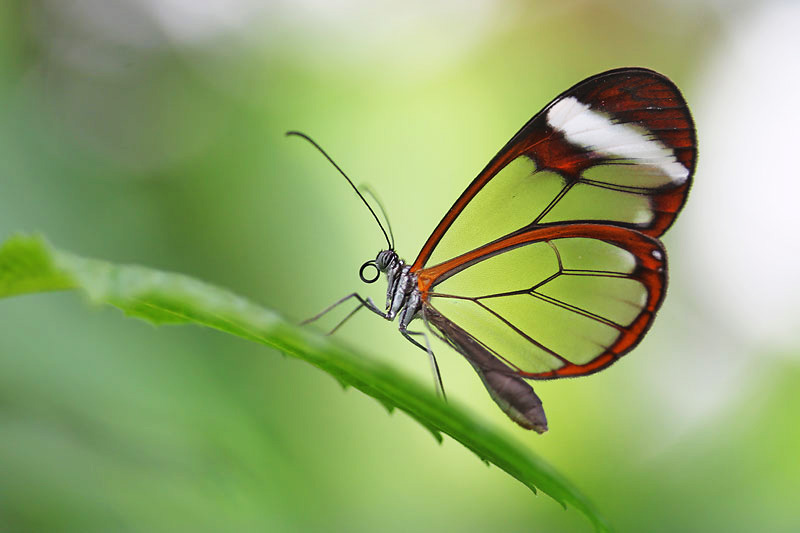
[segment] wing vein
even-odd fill
[[[545,346],[528,335],[498,313],[476,300],[475,303],[503,322],[510,328],[519,335],[532,344],[542,350],[566,364],[571,364],[571,362],[553,350]]]
[[[620,331],[624,331],[624,327],[606,318],[588,311],[579,307],[567,303],[557,299],[532,290],[530,294],[534,297],[585,317],[614,328]]]

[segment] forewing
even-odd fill
[[[499,152],[469,186],[441,221],[423,247],[412,268],[415,272],[428,265],[436,265],[523,229],[569,222],[600,222],[631,228],[651,236],[659,236],[668,228],[684,203],[695,167],[696,145],[693,122],[682,95],[672,82],[662,75],[646,69],[626,68],[609,71],[587,79],[561,94],[530,120]]]
[[[618,226],[582,223],[539,227],[484,246],[471,253],[419,272],[418,283],[424,301],[469,335],[486,350],[519,376],[536,379],[548,379],[589,374],[605,368],[633,348],[647,331],[663,299],[666,282],[666,255],[658,240],[631,229]]]

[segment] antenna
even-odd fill
[[[360,188],[365,194],[369,195],[379,208],[386,224],[391,242],[391,249],[394,249],[395,241],[390,221],[387,215],[386,209],[381,201],[375,192],[366,184],[362,184]]]
[[[387,243],[389,245],[389,249],[394,249],[393,244],[375,212],[367,201],[350,179],[332,159],[315,141],[305,134],[297,131],[290,131],[286,132],[286,136],[297,136],[303,138],[316,148],[338,171],[347,181],[359,197],[367,207],[375,220],[378,224],[383,233]]]

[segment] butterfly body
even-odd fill
[[[385,313],[385,318],[391,321],[398,317],[400,328],[406,328],[418,314],[421,308],[421,299],[417,284],[417,276],[411,272],[411,266],[406,264],[392,249],[379,252],[373,264],[381,272],[385,273],[387,280],[387,289]]]
[[[658,237],[670,227],[687,198],[696,162],[696,138],[691,114],[677,87],[663,75],[643,68],[622,68],[601,73],[580,82],[554,99],[522,127],[467,187],[428,238],[413,264],[400,260],[387,234],[389,248],[362,266],[361,279],[368,282],[363,269],[369,265],[386,274],[388,285],[385,311],[354,293],[334,304],[356,297],[363,307],[391,321],[398,317],[401,334],[428,353],[441,390],[441,381],[426,333],[407,329],[419,317],[430,333],[445,341],[469,361],[500,408],[520,426],[542,432],[548,428],[542,404],[527,381],[588,375],[608,367],[636,346],[648,330],[664,298],[667,281],[666,252]]]

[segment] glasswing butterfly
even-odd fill
[[[559,95],[523,126],[468,186],[433,231],[413,263],[405,264],[370,204],[330,157],[311,138],[294,131],[321,151],[353,187],[383,231],[388,247],[361,267],[360,278],[370,284],[384,272],[388,283],[385,310],[354,292],[305,322],[312,322],[351,297],[360,303],[332,331],[363,307],[390,321],[398,317],[400,333],[429,354],[438,391],[444,395],[438,368],[425,332],[407,329],[413,320],[420,318],[431,332],[463,355],[475,369],[495,402],[515,423],[543,434],[548,427],[541,401],[527,381],[588,375],[606,368],[635,347],[647,332],[664,298],[667,281],[667,253],[658,238],[670,227],[686,200],[695,167],[697,153],[694,123],[681,93],[668,78],[650,69],[620,68],[589,77]],[[364,274],[369,267],[375,268],[374,278]]]

